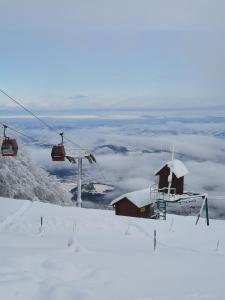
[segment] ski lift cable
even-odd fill
[[[2,123],[1,121],[0,124],[0,125],[4,127],[5,125],[6,127],[6,128],[10,129],[10,130],[15,132],[22,136],[23,136],[30,139],[31,140],[36,140],[34,138],[25,134],[20,131],[19,131],[16,129],[12,127]]]
[[[16,129],[12,127],[7,125],[4,122],[3,124],[1,120],[0,122],[0,125],[3,127],[5,127],[12,131],[16,132],[16,133],[29,139],[35,141],[33,142],[37,142],[39,146],[46,146],[46,142],[42,142],[38,140],[33,137],[23,133],[24,132],[19,131]],[[52,146],[53,146],[53,143],[48,144]],[[80,148],[78,149],[73,149],[76,150],[80,150]]]
[[[22,133],[24,132],[19,131],[13,127],[10,126],[5,124],[4,122],[3,124],[1,120],[0,124],[3,128],[5,126],[12,131],[16,132],[16,133],[29,139],[35,141],[33,142],[38,142],[38,145],[46,146],[46,142],[42,142],[35,138],[29,135]],[[81,150],[81,148],[77,148],[79,149],[73,149],[76,150]],[[53,146],[53,143],[49,143],[49,144]]]
[[[0,124],[3,127],[5,127],[12,131],[16,132],[17,134],[29,139],[33,141],[33,142],[37,142],[39,146],[46,146],[46,143],[44,142],[42,142],[38,140],[33,137],[23,133],[24,132],[19,131],[16,129],[12,127],[2,123],[1,121]]]
[[[5,127],[12,131],[16,132],[16,133],[29,139],[39,143],[39,145],[47,146],[45,145],[47,144],[38,140],[33,137],[23,133],[24,132],[19,131],[13,127],[10,126],[5,124],[4,122],[3,124],[1,120],[0,125],[3,127]]]
[[[36,115],[30,110],[28,109],[17,100],[11,97],[11,96],[1,89],[0,88],[0,92],[6,96],[15,103],[22,108],[27,112],[37,119],[43,124],[51,130],[55,131],[55,129],[40,118]],[[58,135],[58,132],[57,133]]]
[[[27,108],[17,100],[12,97],[7,93],[4,90],[0,89],[0,92],[10,99],[12,101],[19,106],[24,110],[35,118],[45,126],[52,131],[53,131],[57,134],[60,135],[60,132],[58,132],[51,126],[45,121],[43,120],[34,113],[29,109]],[[70,139],[66,137],[63,138],[72,144],[78,149],[76,150],[85,150],[91,152],[92,152],[92,150],[82,147],[78,144],[74,142]],[[101,177],[104,178],[106,178],[105,177],[102,172],[101,168],[97,161],[97,166]],[[19,134],[28,137],[28,136],[18,131],[13,128],[8,126],[9,129],[13,130]],[[4,125],[3,123],[2,125]],[[30,136],[29,138],[31,138]]]
[[[5,90],[0,89],[0,92],[10,99],[12,101],[15,103],[35,118],[45,126],[52,131],[59,135],[61,134],[55,130],[55,128],[50,125],[45,121],[39,117],[29,109],[27,108],[17,100],[12,97],[4,91]],[[68,138],[66,137],[63,138],[69,142],[74,145],[74,146],[79,148],[79,150],[89,150],[85,148],[80,146],[80,145],[74,142]]]

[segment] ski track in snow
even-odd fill
[[[9,227],[13,224],[16,220],[17,219],[23,216],[24,213],[32,206],[32,202],[30,201],[26,201],[16,212],[11,215],[7,216],[4,220],[0,222],[0,231]]]
[[[225,289],[224,285],[225,271],[225,240],[224,236],[225,222],[213,220],[208,229],[202,219],[198,226],[194,226],[195,218],[191,217],[168,216],[168,221],[147,220],[114,216],[113,211],[107,211],[73,208],[65,208],[44,203],[6,199],[0,199],[0,212],[3,205],[5,209],[5,215],[1,214],[0,235],[0,299],[35,300],[115,300],[221,300],[225,299]],[[153,230],[157,229],[157,252],[153,251]],[[215,252],[216,243],[220,238],[220,248]],[[40,219],[42,215],[44,223],[40,233]],[[175,219],[171,230],[171,218]],[[68,248],[68,240],[73,241]],[[6,209],[9,204],[11,209]]]

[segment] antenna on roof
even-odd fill
[[[172,151],[171,149],[172,155],[172,163],[174,161],[175,153],[175,148],[173,143],[172,147]]]
[[[168,198],[170,199],[171,188],[173,175],[173,166],[174,158],[175,150],[174,143],[171,148],[171,160],[169,168],[170,168],[170,173],[168,177]]]

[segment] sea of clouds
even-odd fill
[[[125,113],[121,115],[96,116],[86,114],[83,118],[70,117],[66,116],[48,118],[44,119],[59,132],[64,131],[66,136],[77,144],[92,151],[96,156],[98,164],[94,166],[84,163],[84,180],[106,183],[116,187],[114,195],[148,187],[158,181],[154,174],[164,163],[170,160],[172,145],[175,149],[175,157],[182,160],[188,168],[189,172],[185,179],[185,189],[194,192],[207,192],[212,206],[220,206],[222,215],[225,210],[225,174],[225,118],[213,116],[185,116],[181,114],[177,116],[142,114],[126,117]],[[50,159],[50,145],[59,143],[60,140],[56,133],[45,128],[35,120],[8,118],[7,122],[34,138],[34,140],[22,138],[30,155],[35,163],[52,172],[63,174],[68,175],[68,180],[75,180],[77,167],[66,162],[62,163],[53,163]],[[66,149],[71,152],[78,147],[67,142],[65,142]]]

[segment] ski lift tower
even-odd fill
[[[82,207],[82,169],[83,159],[84,159],[88,160],[90,164],[96,163],[96,159],[95,159],[94,155],[86,150],[71,150],[73,151],[69,151],[73,154],[70,156],[71,155],[66,155],[66,157],[70,163],[74,164],[78,163],[78,167],[77,186],[77,197],[76,206],[78,207]]]

